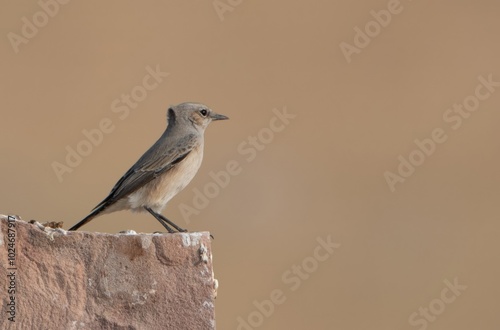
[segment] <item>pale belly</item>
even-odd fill
[[[150,182],[127,197],[129,208],[135,211],[143,211],[144,205],[152,208],[155,212],[160,213],[166,205],[172,198],[189,184],[196,174],[201,164],[203,153],[203,147],[194,150],[182,161],[173,168]]]

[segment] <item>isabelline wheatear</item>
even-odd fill
[[[97,216],[121,210],[146,211],[153,215],[170,233],[174,232],[173,228],[184,233],[186,230],[181,228],[165,217],[161,213],[167,203],[191,181],[197,172],[202,162],[204,142],[204,132],[211,121],[228,119],[228,117],[215,113],[205,105],[197,103],[182,103],[168,109],[167,116],[168,125],[165,131],[155,144],[131,167],[115,185],[108,196],[92,210],[89,215],[68,230],[76,230]]]

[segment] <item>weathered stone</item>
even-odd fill
[[[216,286],[212,271],[211,241],[209,233],[143,234],[111,234],[84,232],[70,232],[57,228],[44,227],[37,222],[30,224],[20,220],[10,221],[4,216],[0,216],[0,294],[2,306],[2,316],[0,320],[0,328],[5,329],[206,329],[215,329],[214,303]],[[9,321],[9,315],[11,297],[15,297],[15,322]],[[13,241],[15,241],[15,256],[11,253],[9,258]]]

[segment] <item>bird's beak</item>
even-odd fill
[[[227,116],[215,113],[212,113],[211,116],[210,116],[213,121],[222,120],[226,120],[230,118],[228,117]]]

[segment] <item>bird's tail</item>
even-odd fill
[[[76,224],[72,226],[69,230],[69,231],[73,231],[77,230],[82,226],[89,222],[94,218],[106,208],[107,207],[103,205],[99,205],[101,206],[96,207],[92,212],[83,219]]]

